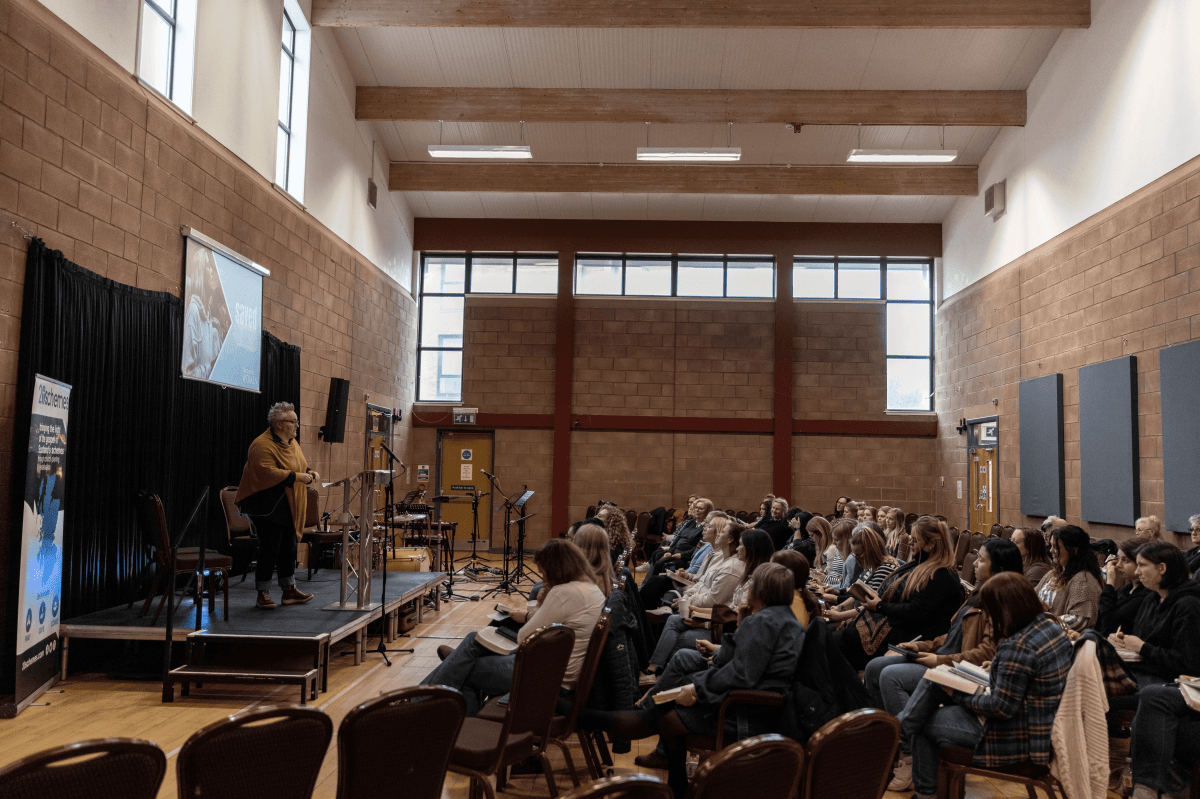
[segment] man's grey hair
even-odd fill
[[[272,424],[280,418],[284,413],[291,412],[296,412],[295,406],[287,402],[277,402],[269,408],[268,417],[268,423]]]
[[[1189,527],[1195,526],[1200,520],[1200,514],[1196,514],[1189,517],[1188,521]]]

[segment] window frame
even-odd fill
[[[145,22],[144,17],[147,7],[166,22],[170,30],[168,41],[167,85],[164,96],[170,99],[174,96],[175,70],[175,58],[177,50],[178,20],[178,0],[166,0],[172,7],[171,13],[163,8],[160,0],[142,0],[142,9],[143,17],[142,24],[144,29]],[[141,55],[139,51],[139,74],[141,65]]]
[[[198,0],[139,0],[136,39],[135,62],[133,76],[141,85],[173,106],[190,121],[194,94],[195,45],[198,9]],[[154,85],[142,72],[144,50],[143,45],[143,35],[146,31],[147,13],[153,13],[166,24],[169,31],[167,44],[167,85],[162,89]]]
[[[653,299],[760,301],[775,299],[777,283],[775,272],[777,266],[773,255],[692,254],[610,253],[581,252],[576,254],[572,277],[572,291],[575,296],[594,298],[608,298],[619,297]],[[630,261],[662,261],[671,263],[671,294],[627,294],[627,269]],[[605,260],[622,262],[620,276],[621,290],[620,294],[592,294],[579,292],[580,260]],[[718,295],[679,294],[679,269],[681,261],[685,266],[691,262],[711,262],[720,261],[722,268],[722,293]],[[771,291],[770,296],[730,296],[728,275],[730,263],[769,264],[772,270]]]
[[[287,98],[287,121],[277,119],[277,127],[283,131],[286,144],[286,152],[283,159],[283,175],[281,180],[279,175],[275,175],[275,182],[287,192],[289,188],[292,166],[291,162],[293,131],[294,126],[292,119],[294,113],[297,28],[285,5],[282,20],[290,29],[291,48],[287,43],[282,41],[282,30],[281,34],[281,50],[288,57],[289,73],[286,79],[280,74],[280,92],[283,93],[286,84]]]

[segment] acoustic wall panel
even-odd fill
[[[1188,517],[1200,512],[1200,341],[1193,342],[1163,349],[1159,351],[1162,437],[1166,528],[1180,533],[1189,533]]]
[[[1022,515],[1043,517],[1053,515],[1065,517],[1065,450],[1063,416],[1063,374],[1053,374],[1020,382],[1019,388],[1020,501]]]
[[[1082,518],[1087,521],[1133,526],[1140,512],[1139,457],[1137,426],[1137,401],[1136,356],[1126,357],[1082,367],[1079,371],[1079,397]]]

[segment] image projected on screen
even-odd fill
[[[230,257],[193,234],[187,237],[184,294],[184,323],[181,372],[184,377],[212,382],[226,386],[255,391],[259,389],[261,346],[262,268]]]

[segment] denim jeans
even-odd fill
[[[906,659],[895,655],[885,655],[870,660],[864,668],[864,684],[873,701],[873,706],[880,709],[889,710],[881,691],[880,680],[882,671],[891,666],[908,663]],[[898,711],[888,711],[894,713]]]
[[[1178,686],[1147,686],[1139,692],[1140,700],[1131,731],[1132,780],[1135,785],[1141,784],[1165,793],[1180,794],[1185,792],[1190,784],[1192,771],[1200,760],[1200,712],[1192,711],[1187,705]]]
[[[883,702],[883,708],[889,713],[897,717],[901,724],[900,751],[906,754],[912,754],[912,739],[948,697],[941,689],[924,679],[927,667],[914,663],[901,662],[889,664],[879,673],[879,689]]]
[[[984,728],[974,712],[955,705],[939,708],[925,723],[911,741],[913,759],[912,768],[914,792],[927,796],[937,794],[939,751],[942,746],[955,746],[973,749],[983,737]]]
[[[489,698],[502,695],[510,691],[516,655],[501,656],[476,642],[476,632],[469,633],[456,649],[419,684],[424,685],[444,685],[461,691],[466,699],[467,716],[475,717]]]
[[[689,627],[679,615],[672,615],[667,619],[657,645],[650,659],[650,663],[662,669],[666,667],[671,658],[677,651],[695,648],[695,642],[699,640],[710,640],[711,631],[702,628],[698,629]]]

